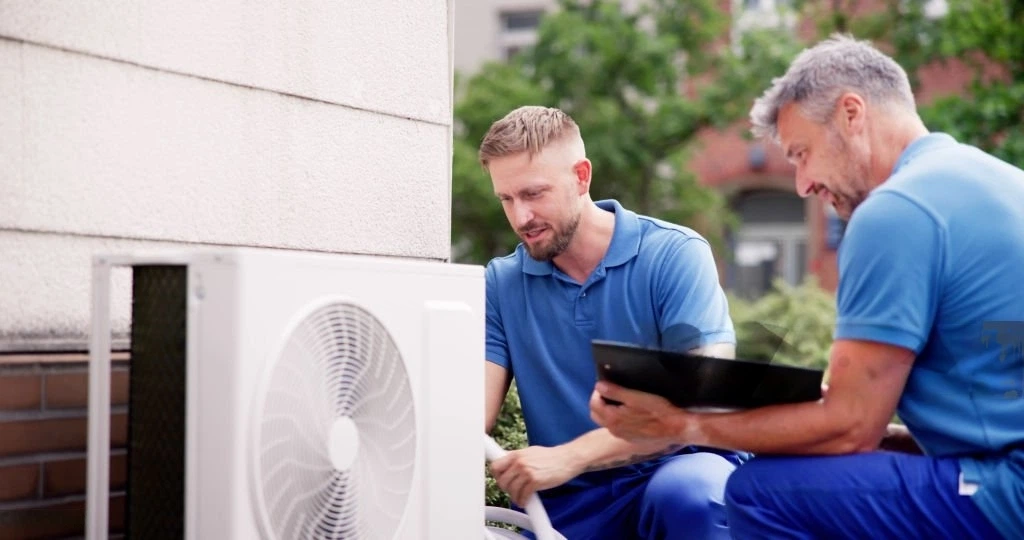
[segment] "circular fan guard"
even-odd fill
[[[392,539],[404,513],[412,482],[416,440],[413,398],[405,365],[386,328],[369,312],[341,299],[316,306],[293,327],[277,357],[271,359],[254,402],[251,458],[254,497],[264,535],[273,539],[311,538]]]

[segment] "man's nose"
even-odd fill
[[[517,228],[521,228],[529,223],[533,220],[534,216],[532,209],[529,204],[521,203],[517,203],[514,210],[515,224]]]
[[[802,197],[808,197],[814,193],[814,183],[806,173],[801,168],[797,168],[795,179],[795,185],[797,194]]]

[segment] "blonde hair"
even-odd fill
[[[580,139],[580,131],[578,126],[568,114],[556,108],[537,106],[522,106],[510,112],[502,118],[494,122],[482,140],[479,150],[479,161],[483,167],[487,168],[491,160],[524,152],[528,153],[531,158],[543,151],[549,144],[571,136]]]

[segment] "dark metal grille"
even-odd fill
[[[148,540],[180,539],[184,536],[185,472],[186,319],[187,269],[183,266],[136,266],[133,273],[133,282],[129,400],[125,536]]]

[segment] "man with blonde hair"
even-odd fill
[[[725,480],[742,458],[737,453],[688,446],[626,442],[601,429],[590,419],[587,405],[596,377],[590,341],[601,339],[723,356],[732,356],[736,338],[709,244],[692,230],[631,212],[613,200],[593,202],[589,193],[593,171],[577,124],[560,109],[525,105],[495,122],[481,143],[479,155],[509,222],[523,242],[508,256],[492,259],[486,269],[487,309],[487,431],[492,430],[513,376],[519,390],[530,446],[492,463],[491,469],[499,485],[520,504],[537,491],[557,529],[569,539],[625,539],[728,538],[723,503]]]
[[[1024,538],[1024,296],[1020,293],[1024,264],[1024,171],[942,133],[929,133],[918,114],[906,72],[894,61],[869,44],[839,34],[803,52],[754,105],[750,116],[757,134],[777,141],[796,168],[796,190],[802,196],[819,195],[849,221],[840,249],[835,338],[829,360],[829,386],[820,401],[711,416],[682,412],[656,397],[598,384],[590,405],[595,419],[615,434],[636,441],[712,445],[743,449],[759,454],[729,477],[726,512],[734,536],[742,539],[777,538]],[[878,451],[896,411],[925,454]],[[619,408],[606,407],[600,396],[626,403]]]

